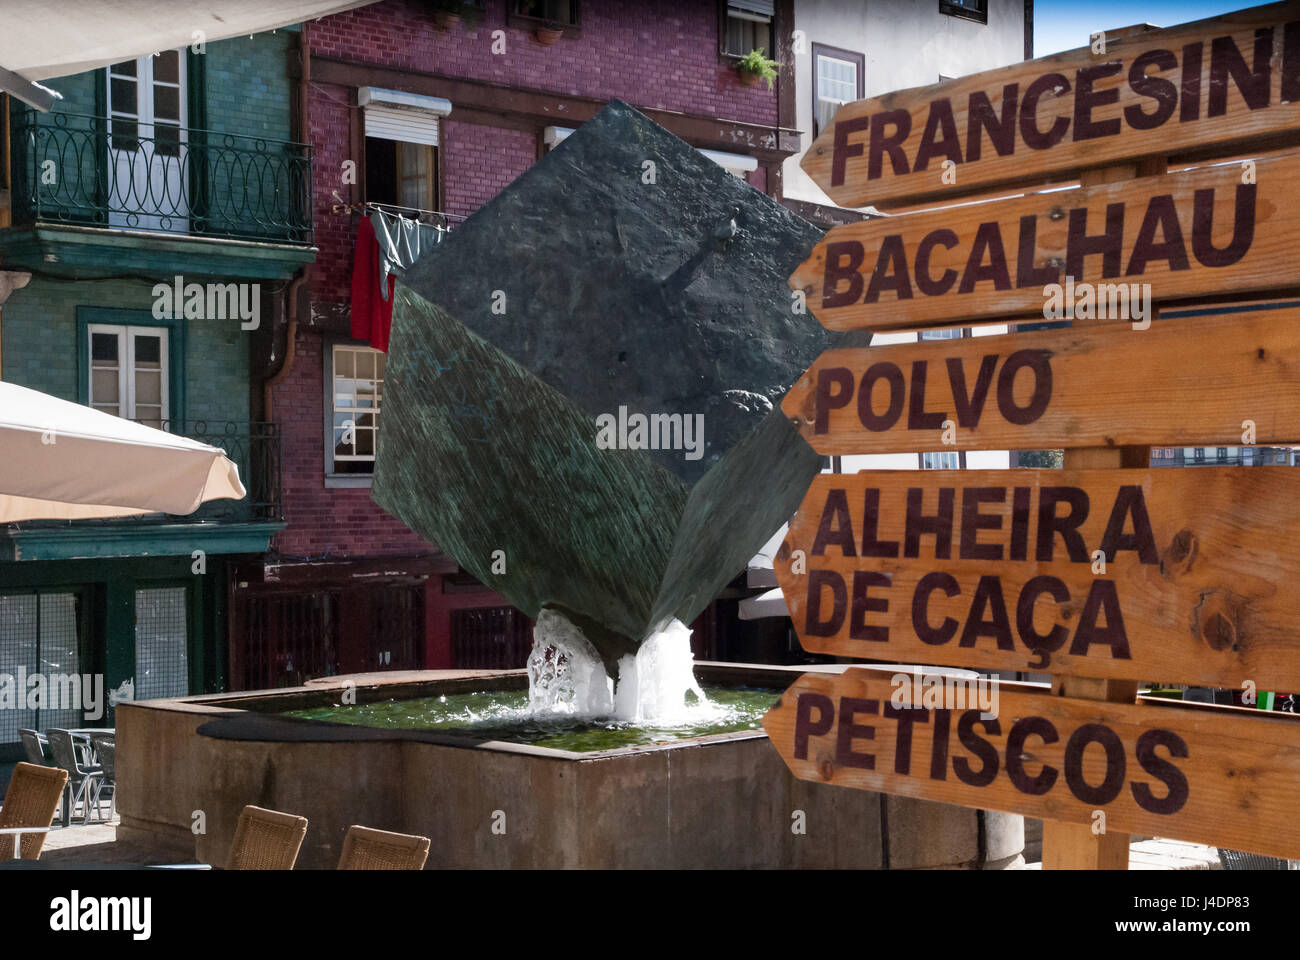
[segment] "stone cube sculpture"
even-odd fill
[[[823,461],[797,434],[778,408],[785,391],[835,338],[793,299],[786,279],[822,236],[815,228],[622,102],[613,101],[412,266],[397,285],[372,498],[533,619],[547,606],[579,624],[615,676],[617,660],[672,617],[690,623],[795,509]],[[686,431],[703,417],[703,443]]]

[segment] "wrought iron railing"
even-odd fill
[[[312,241],[311,184],[311,146],[293,142],[72,113],[43,113],[24,109],[12,129],[12,198],[14,223],[47,222],[103,226],[214,237],[311,245]]]
[[[281,437],[279,424],[271,422],[244,422],[224,420],[194,420],[174,423],[164,422],[163,429],[221,449],[236,465],[248,495],[242,500],[214,500],[203,505],[194,514],[175,519],[185,522],[204,520],[244,521],[277,521],[283,518],[281,467]]]
[[[195,512],[186,515],[150,514],[111,519],[66,521],[47,520],[25,521],[16,526],[27,529],[75,526],[172,523],[278,521],[283,519],[281,467],[281,435],[278,423],[220,420],[162,421],[161,428],[221,449],[237,466],[247,493],[242,500],[222,499],[203,503]],[[140,421],[151,427],[159,427],[159,421]]]

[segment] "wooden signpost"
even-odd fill
[[[1300,388],[1300,309],[1243,312],[1229,317],[1186,318],[1153,325],[1150,330],[1104,329],[1106,325],[825,352],[789,391],[781,407],[816,451],[826,455],[957,449],[1052,449],[1075,444],[1106,446],[1140,444],[1169,446],[1287,442],[1296,439]]]
[[[836,228],[790,278],[792,288],[804,291],[809,309],[830,329],[901,329],[1042,315],[1054,305],[1044,288],[1057,284],[1061,309],[1085,317],[1100,310],[1122,312],[1125,321],[1150,304],[1150,289],[1158,290],[1164,304],[1244,292],[1295,292],[1300,285],[1293,271],[1294,239],[1300,232],[1300,155],[1179,171],[1165,175],[895,217],[870,219]]]
[[[1064,470],[893,472],[819,476],[812,484],[774,566],[805,649],[876,660],[1052,673],[1052,696],[1028,685],[1005,684],[996,716],[945,700],[900,705],[890,674],[866,670],[801,678],[764,721],[775,746],[799,778],[1044,817],[1044,867],[1127,867],[1129,830],[1300,859],[1300,832],[1291,813],[1300,783],[1300,727],[1291,716],[1135,702],[1139,680],[1283,691],[1300,687],[1300,471],[1288,468],[1151,470],[1149,445],[1300,443],[1300,313],[1277,307],[1161,320],[1160,306],[1288,294],[1300,288],[1290,252],[1300,247],[1300,154],[1261,157],[1258,151],[1300,144],[1300,3],[1280,3],[1166,30],[1114,30],[1090,48],[844,106],[804,159],[804,167],[839,204],[896,208],[928,202],[951,206],[833,228],[789,281],[825,326],[836,330],[939,328],[1022,318],[1072,320],[1070,329],[826,352],[788,393],[782,408],[818,453],[841,454],[929,450],[1066,448]],[[1080,188],[1007,198],[1014,187],[1072,180]],[[955,207],[960,197],[1004,197]],[[1208,165],[1170,171],[1182,159]]]
[[[808,651],[907,664],[932,661],[982,670],[1011,670],[1232,687],[1249,677],[1263,689],[1300,690],[1300,593],[1286,585],[1300,582],[1300,479],[1292,467],[1225,469],[871,471],[852,475],[823,474],[815,479],[773,564],[794,623]]]
[[[871,204],[883,210],[920,202],[947,203],[974,193],[1012,192],[1019,185],[1078,179],[1081,171],[1149,157],[1173,158],[1222,157],[1237,151],[1268,149],[1300,143],[1300,5],[1285,1],[1163,30],[1132,29],[1106,32],[1103,43],[926,87],[903,90],[845,105],[807,151],[801,166],[837,204],[850,208]],[[944,161],[952,161],[953,183],[944,183]]]
[[[1202,712],[1142,704],[1099,704],[1045,695],[1024,684],[1002,684],[997,718],[982,720],[979,704],[944,694],[945,686],[922,675],[924,689],[934,689],[934,706],[896,707],[906,681],[916,685],[917,677],[857,667],[839,675],[805,673],[784,695],[763,725],[795,774],[802,779],[990,809],[1012,810],[1081,828],[1087,836],[1103,812],[1107,834],[1124,832],[1203,842],[1290,858],[1300,849],[1300,819],[1295,814],[1295,786],[1300,777],[1300,742],[1293,724],[1241,708]]]

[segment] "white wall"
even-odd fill
[[[989,0],[988,25],[940,13],[938,0],[795,0],[795,29],[804,32],[804,52],[795,56],[796,127],[803,132],[802,151],[783,162],[784,196],[817,204],[834,205],[798,165],[812,141],[814,88],[811,49],[814,42],[865,54],[865,97],[872,97],[894,90],[933,84],[942,76],[956,77],[1021,61],[1024,53],[1023,0]]]

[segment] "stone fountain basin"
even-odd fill
[[[278,711],[337,703],[346,682],[355,683],[357,703],[528,686],[525,671],[438,671],[365,674],[316,680],[303,687],[125,703],[116,706],[119,839],[154,851],[224,867],[240,810],[249,803],[309,818],[298,868],[334,868],[352,823],[430,837],[428,868],[994,868],[1020,865],[1024,834],[1022,817],[794,780],[762,729],[713,735],[669,743],[581,753],[433,731],[379,729],[275,716]],[[784,689],[808,670],[842,671],[845,666],[797,667],[700,662],[695,675],[704,684]],[[802,811],[806,833],[794,833],[796,811]]]

